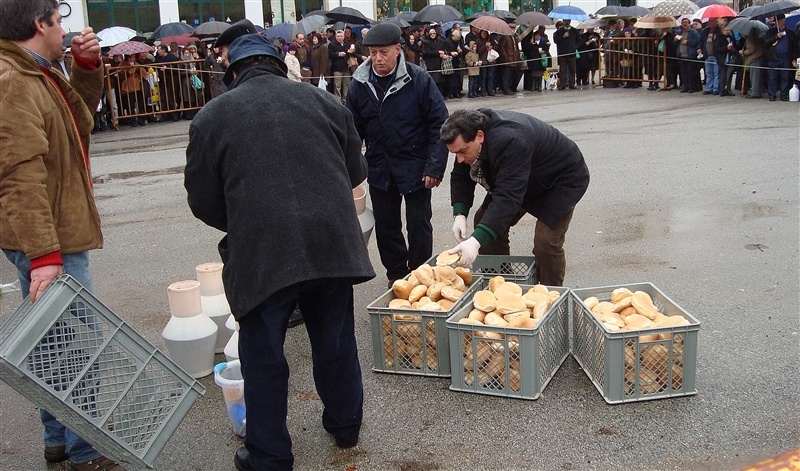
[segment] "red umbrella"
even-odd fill
[[[713,4],[706,7],[702,8],[695,13],[695,17],[698,17],[702,19],[715,18],[734,17],[738,16],[737,12],[725,5]]]
[[[514,31],[505,21],[499,18],[487,15],[476,18],[470,22],[470,26],[473,26],[479,29],[487,31],[491,33],[497,33],[503,35],[513,35]]]
[[[186,34],[184,35],[174,36],[169,36],[161,38],[161,43],[168,45],[175,41],[179,46],[187,46],[191,43],[196,42],[201,40],[196,37]]]
[[[128,41],[126,42],[120,43],[112,47],[109,51],[108,55],[131,55],[141,53],[146,53],[154,51],[154,47],[142,42],[134,41]]]

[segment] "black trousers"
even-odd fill
[[[375,220],[375,233],[381,261],[386,270],[386,277],[391,281],[402,278],[428,260],[432,254],[433,239],[431,197],[431,189],[424,189],[403,195],[393,182],[387,192],[373,186],[369,187]],[[403,200],[405,203],[405,215],[408,240],[407,245],[403,232],[401,209]]]

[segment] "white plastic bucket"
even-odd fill
[[[236,360],[225,363],[225,362],[217,364],[214,368],[214,373],[215,383],[222,388],[227,411],[232,424],[234,433],[241,437],[245,437],[246,427],[246,411],[244,397],[244,381],[242,377],[240,361]]]
[[[352,190],[355,207],[356,207],[357,215],[363,214],[366,208],[367,191],[366,186],[362,183],[356,187]]]

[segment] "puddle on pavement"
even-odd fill
[[[97,176],[93,178],[94,184],[100,184],[118,180],[125,180],[134,178],[158,176],[178,174],[183,173],[185,167],[183,166],[147,171],[137,171],[113,173],[111,174]]]

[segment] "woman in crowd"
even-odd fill
[[[416,35],[412,33],[408,35],[408,40],[406,44],[405,49],[406,61],[410,62],[416,65],[420,65],[420,58],[422,50],[421,47],[421,43],[417,40]]]
[[[452,30],[449,37],[444,40],[445,55],[450,57],[452,68],[451,73],[445,76],[445,89],[446,93],[445,98],[463,98],[461,91],[462,86],[461,79],[461,75],[459,69],[463,66],[462,62],[463,52],[461,45],[461,33],[457,30]]]
[[[312,71],[311,83],[316,86],[319,84],[320,77],[325,77],[329,75],[330,71],[330,64],[328,54],[328,47],[324,43],[320,34],[315,32],[311,34],[311,44],[312,48],[311,57],[311,73]],[[325,78],[326,81],[331,79]]]
[[[477,50],[481,63],[480,76],[480,92],[479,96],[495,96],[496,59],[497,53],[494,49],[495,43],[487,31],[481,30],[479,34]],[[491,61],[489,59],[490,53],[495,59]]]
[[[284,61],[287,66],[287,76],[290,80],[300,82],[302,81],[302,77],[300,65],[299,61],[296,56],[297,52],[297,46],[293,43],[288,45],[287,50],[286,56],[284,57]]]
[[[525,72],[523,85],[525,90],[530,91],[540,92],[543,73],[546,67],[542,62],[543,56],[547,60],[543,55],[544,51],[541,44],[542,34],[540,30],[536,30],[532,36],[523,40],[522,49],[526,59],[527,70]]]
[[[435,27],[429,27],[427,37],[422,39],[422,59],[425,63],[426,69],[436,84],[442,95],[446,98],[447,94],[445,88],[444,76],[440,73],[442,62],[442,58],[445,57],[445,45],[443,37],[439,36]]]

